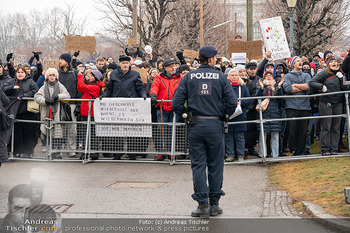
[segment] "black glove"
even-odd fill
[[[101,94],[99,97],[100,102],[101,101],[103,97],[102,96]]]
[[[13,53],[8,53],[10,54],[7,54],[7,55],[6,59],[8,63],[13,57]]]
[[[158,102],[157,98],[155,94],[151,94],[151,106],[154,107],[156,106]]]
[[[73,56],[76,57],[78,57],[80,53],[80,50],[76,51],[78,52],[74,52]]]
[[[33,55],[36,60],[39,61],[40,60],[39,55],[41,52],[33,52],[34,55]]]
[[[46,99],[45,102],[46,105],[54,105],[55,103],[55,101],[53,100]]]
[[[177,50],[176,55],[180,61],[182,65],[183,64],[186,64],[186,62],[184,58],[183,53],[182,51],[178,51]]]
[[[147,98],[147,96],[143,96],[143,99],[146,100]]]
[[[57,102],[58,98],[59,99],[58,95],[54,95],[56,96],[53,96],[53,101],[56,102]]]

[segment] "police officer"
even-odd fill
[[[178,116],[186,119],[188,123],[188,129],[189,151],[193,175],[194,191],[192,198],[199,203],[198,208],[191,213],[192,217],[210,218],[208,216],[215,216],[223,212],[219,205],[219,198],[226,194],[221,190],[223,178],[224,155],[225,153],[223,124],[224,116],[233,114],[237,104],[237,99],[229,82],[222,72],[212,69],[216,63],[216,58],[217,50],[212,46],[203,46],[199,51],[199,60],[201,65],[197,70],[187,73],[181,81],[172,101],[172,107]],[[206,167],[208,167],[208,179],[206,174]],[[184,105],[187,100],[187,112]],[[209,184],[209,188],[207,185],[207,179]]]

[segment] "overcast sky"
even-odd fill
[[[0,11],[2,15],[9,13],[22,12],[29,12],[30,10],[35,8],[40,11],[48,11],[54,7],[58,7],[66,9],[65,1],[53,0],[0,0]],[[88,19],[86,25],[87,28],[83,31],[85,35],[93,35],[97,31],[101,24],[98,20],[102,17],[102,14],[96,10],[96,3],[92,0],[81,0],[67,1],[66,2],[75,7],[75,11],[77,15],[77,18],[84,19],[88,14]]]

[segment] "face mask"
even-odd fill
[[[312,59],[314,60],[312,61],[315,65],[319,64],[320,60],[316,59]]]
[[[311,76],[311,69],[302,69],[303,72],[306,73],[310,74]]]

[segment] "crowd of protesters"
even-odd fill
[[[112,57],[100,57],[95,60],[84,63],[79,59],[79,51],[73,54],[65,53],[59,57],[59,69],[50,68],[44,72],[40,57],[41,53],[35,52],[28,62],[14,67],[11,54],[7,54],[6,61],[0,63],[0,91],[1,101],[6,111],[13,114],[17,120],[42,120],[51,119],[57,122],[61,121],[62,99],[90,99],[114,97],[133,98],[151,98],[151,105],[152,122],[164,123],[173,121],[174,114],[170,103],[162,100],[171,100],[182,78],[189,72],[199,67],[198,60],[185,58],[182,52],[176,52],[176,58],[167,58],[163,60],[155,60],[140,49],[126,48],[116,60]],[[234,64],[227,59],[219,58],[214,68],[224,73],[227,77],[237,97],[241,98],[257,96],[270,97],[263,99],[260,107],[257,100],[237,100],[241,113],[229,121],[234,122],[255,120],[259,118],[259,108],[262,112],[263,119],[296,118],[322,115],[339,115],[345,113],[345,94],[328,95],[317,98],[271,98],[271,96],[292,96],[343,91],[350,90],[344,82],[349,80],[350,62],[350,55],[344,52],[339,55],[326,50],[323,56],[316,52],[313,57],[295,56],[274,63],[271,58],[272,53],[268,50],[261,61],[247,59],[246,64]],[[310,147],[314,140],[321,140],[321,155],[334,155],[349,149],[342,143],[346,121],[345,118],[337,117],[318,120],[272,121],[264,123],[264,134],[260,133],[260,124],[252,123],[230,124],[225,138],[226,150],[226,162],[233,162],[236,158],[241,163],[249,155],[262,157],[264,154],[272,157],[302,155],[308,155]],[[14,126],[14,156],[32,157],[40,134],[45,144],[46,129],[43,125],[25,122],[16,122]],[[52,139],[57,148],[63,145],[70,150],[68,157],[75,157],[77,147],[84,147],[86,130],[82,125],[72,124],[54,124]],[[155,156],[155,160],[164,160],[170,152],[171,138],[171,128],[160,126],[152,128],[153,141],[159,154]],[[72,121],[87,121],[89,112],[88,102],[69,101]],[[146,157],[146,150],[150,142],[149,138],[127,138],[129,151],[139,150],[137,154],[128,154],[132,161],[139,155]],[[0,165],[7,160],[6,143],[10,145],[11,135],[8,131],[0,130],[5,142],[1,144]],[[28,103],[23,97],[33,97],[40,106],[40,113],[29,112]],[[123,143],[115,143],[102,140],[101,144],[109,151],[122,151]],[[139,72],[132,69],[137,68],[147,71],[147,82],[142,82]],[[98,149],[94,125],[92,129],[92,150]],[[117,160],[121,159],[122,153],[106,154],[105,157],[112,157]],[[63,158],[58,152],[51,155],[53,159]],[[99,159],[99,154],[91,154],[91,159]],[[123,141],[123,137],[116,137],[114,142]],[[93,108],[91,108],[91,119],[94,120]],[[184,121],[178,115],[176,121]],[[77,135],[80,130],[83,135]],[[35,58],[36,63],[32,64]]]

